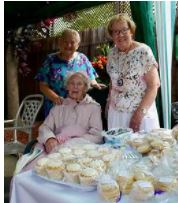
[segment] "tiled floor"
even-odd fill
[[[10,182],[13,175],[13,173],[15,169],[16,163],[18,159],[18,157],[14,155],[5,155],[4,158],[4,203],[9,203],[9,196]]]

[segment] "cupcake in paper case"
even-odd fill
[[[132,189],[130,193],[130,196],[133,198],[131,199],[142,201],[147,200],[153,197],[154,195],[154,187],[151,182],[147,181],[145,181],[139,180],[141,181],[137,181],[133,183],[133,185]]]
[[[48,161],[46,165],[46,172],[48,176],[48,178],[55,180],[62,180],[64,175],[63,174],[65,167],[63,162],[59,160],[58,161],[54,160],[53,161],[52,159]]]
[[[120,187],[121,192],[124,194],[128,194],[130,191],[132,187],[132,185],[134,181],[134,177],[132,173],[128,173],[127,171],[124,172],[123,170],[122,173],[121,173],[117,175],[116,176],[116,180]]]
[[[102,154],[102,155],[109,154],[111,150],[111,148],[107,146],[102,146],[102,145],[98,147],[98,152]]]
[[[120,198],[120,190],[119,186],[116,181],[111,178],[110,176],[106,175],[104,175],[99,181],[97,187],[99,193],[103,199],[109,202],[116,202],[116,200]]]
[[[134,166],[133,166],[132,170],[134,177],[135,180],[137,181],[142,180],[151,182],[154,186],[156,183],[156,179],[151,171],[149,171],[148,167],[145,165],[140,164],[139,166],[139,164]]]
[[[79,176],[80,184],[82,185],[89,186],[96,185],[96,180],[98,176],[98,174],[97,170],[88,167],[88,168],[83,169],[80,174]]]
[[[72,152],[72,150],[68,147],[63,147],[59,149],[58,152],[63,156],[65,156],[67,154],[71,154]]]
[[[57,160],[61,159],[61,157],[60,153],[52,153],[47,156],[49,159],[53,159]]]
[[[150,145],[151,144],[145,143],[147,144],[144,144],[136,148],[137,151],[142,154],[146,154],[150,152],[152,148]]]
[[[39,159],[36,164],[34,168],[37,173],[38,174],[42,176],[47,176],[46,171],[46,165],[49,160],[49,159],[45,157],[40,159]]]
[[[76,162],[76,157],[72,154],[68,154],[64,155],[61,159],[64,163],[69,164],[67,163],[72,163]]]
[[[89,167],[89,165],[92,160],[91,158],[87,157],[81,157],[83,158],[79,158],[77,162],[81,165],[82,165],[83,168]]]
[[[97,147],[97,145],[95,144],[86,144],[82,146],[82,150],[83,149],[87,151],[91,150],[95,150]]]
[[[65,179],[66,182],[79,183],[79,175],[82,169],[81,165],[76,163],[72,163],[67,165],[66,164],[66,169],[64,173]]]
[[[114,154],[105,154],[107,155],[103,155],[102,159],[104,162],[106,166],[106,169],[109,169],[113,161],[114,159],[115,161],[115,156],[112,155]]]
[[[102,173],[105,172],[106,168],[106,166],[104,162],[105,161],[99,160],[93,160],[89,163],[89,167],[92,168],[96,169],[98,172],[98,173]]]
[[[96,150],[90,150],[87,152],[87,156],[91,158],[99,159],[102,155],[102,153]]]
[[[77,157],[84,157],[85,153],[86,153],[85,150],[81,149],[75,149],[74,151],[73,149],[73,154]]]
[[[170,176],[172,177],[163,177],[159,178],[156,185],[156,189],[159,190],[166,192],[172,191],[176,191],[175,190],[178,186],[178,182],[176,178],[177,177]]]

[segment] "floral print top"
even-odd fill
[[[154,66],[158,67],[157,63],[151,50],[146,44],[140,44],[139,46],[131,50],[127,53],[123,52],[119,52],[117,48],[115,47],[111,49],[108,58],[107,71],[110,76],[111,80],[112,86],[110,94],[110,103],[117,111],[124,112],[133,112],[139,105],[145,93],[146,87],[146,83],[144,80],[144,75]]]
[[[74,72],[80,71],[85,72],[88,76],[91,81],[97,77],[97,73],[88,59],[84,54],[77,52],[74,54],[74,58],[69,61],[67,61],[63,60],[58,57],[57,53],[49,54],[35,77],[36,80],[46,82],[49,86],[49,87],[59,95],[66,98],[67,92],[64,85],[66,77],[67,77],[69,73]],[[45,118],[49,113],[50,109],[52,108],[53,104],[46,96],[45,98],[44,108]]]

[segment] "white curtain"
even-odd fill
[[[162,106],[163,110],[163,120],[164,128],[171,128],[171,77],[172,61],[173,43],[174,29],[176,9],[176,2],[164,1],[156,1],[155,4],[155,12],[156,30],[157,38],[158,56],[160,73],[161,85]]]

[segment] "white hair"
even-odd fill
[[[60,36],[59,34],[56,35],[60,37],[60,39],[65,39],[65,37],[69,35],[70,36],[74,36],[77,41],[80,42],[81,40],[80,35],[76,30],[70,29],[66,28],[68,29],[63,30],[61,34],[60,32]]]
[[[83,82],[86,88],[86,92],[89,90],[90,86],[90,81],[86,73],[87,72],[82,71],[74,72],[70,71],[67,75],[65,82],[65,87],[67,87],[71,79],[75,76],[77,76],[82,79]]]

